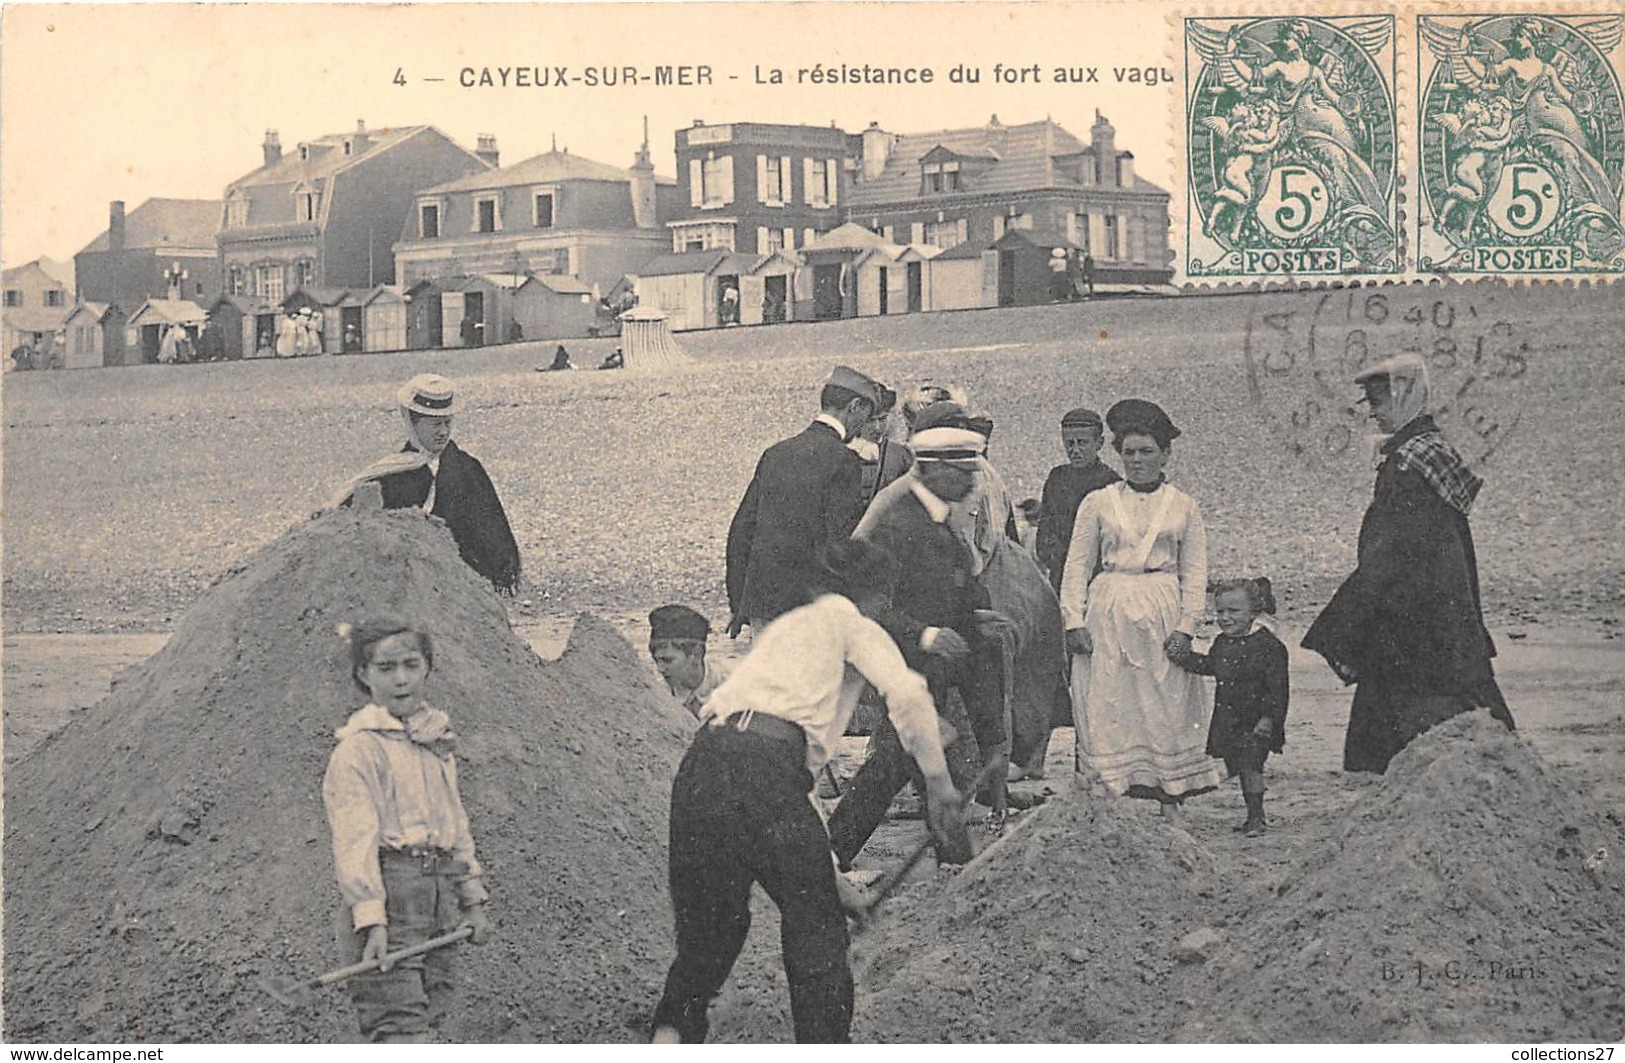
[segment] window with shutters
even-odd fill
[[[255,295],[269,301],[279,301],[285,296],[284,283],[284,270],[280,264],[263,264],[255,267]]]
[[[44,305],[48,307],[61,307],[65,306],[65,292],[61,289],[51,289],[44,292]]]
[[[552,228],[555,222],[555,211],[554,194],[552,189],[538,190],[533,192],[533,227],[540,228]]]
[[[240,296],[245,294],[246,280],[244,270],[239,266],[232,266],[228,273],[228,289],[229,294]]]
[[[956,219],[930,223],[925,226],[925,243],[945,250],[955,246],[964,241],[965,219]]]
[[[958,191],[962,188],[960,164],[957,160],[922,164],[922,178],[921,193],[926,194]]]
[[[315,264],[313,260],[307,259],[301,259],[295,265],[296,285],[301,286],[309,286],[315,284]]]
[[[1105,257],[1114,258],[1120,258],[1120,219],[1115,215],[1106,215],[1103,220],[1104,226],[1104,246],[1101,250]]]
[[[790,168],[787,156],[757,156],[759,169],[758,200],[763,206],[783,206],[791,200],[788,177]]]
[[[4,306],[14,308],[21,307],[23,302],[23,295],[21,289],[6,289],[4,293]]]
[[[807,205],[816,208],[830,207],[836,205],[840,169],[836,160],[806,158],[804,162],[804,192]]]
[[[784,250],[784,230],[769,228],[761,228],[759,232],[759,238],[757,250],[758,255],[766,255],[776,253]]]
[[[482,233],[493,233],[500,230],[501,222],[498,197],[494,195],[476,197],[474,204],[475,208],[474,231]]]
[[[235,190],[228,201],[226,208],[226,227],[231,228],[247,226],[249,213],[249,203],[245,194],[240,190]]]
[[[691,160],[690,170],[691,178],[691,205],[707,208],[717,208],[733,202],[733,157],[728,155],[719,156],[710,152],[704,160]]]

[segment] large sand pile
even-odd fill
[[[671,951],[664,850],[669,787],[688,727],[686,715],[654,689],[633,648],[602,622],[584,616],[559,662],[540,662],[511,630],[499,601],[463,563],[444,529],[416,513],[333,514],[294,530],[218,583],[183,619],[167,647],[116,685],[111,695],[5,774],[5,1035],[11,1041],[200,1041],[341,1040],[353,1036],[353,1015],[342,991],[325,991],[316,1007],[291,1011],[258,991],[259,976],[311,975],[335,965],[332,913],[340,907],[319,788],[336,727],[359,702],[335,625],[385,610],[420,619],[439,638],[429,697],[450,712],[462,737],[462,786],[492,890],[497,939],[482,949],[464,947],[464,1037],[477,1040],[627,1039],[652,1006]]]
[[[1183,1040],[1441,1041],[1616,1041],[1625,1035],[1625,949],[1625,892],[1620,831],[1552,772],[1521,739],[1478,711],[1435,727],[1394,760],[1380,787],[1357,805],[1330,850],[1282,887],[1281,894],[1238,927],[1207,970],[1190,971],[1177,991],[1205,994],[1199,1015],[1178,1032]]]
[[[1115,799],[1100,792],[1076,792],[1053,798],[955,878],[939,879],[898,896],[884,922],[860,939],[854,955],[859,986],[855,1038],[900,1041],[1142,1041],[1162,1039],[1144,1005],[1177,963],[1170,947],[1192,928],[1216,886],[1213,857],[1187,834],[1160,821],[1143,803]]]
[[[892,914],[859,947],[858,1037],[880,1040],[973,1041],[1615,1041],[1625,1035],[1624,888],[1620,831],[1487,713],[1472,713],[1431,730],[1394,761],[1387,776],[1352,810],[1332,844],[1276,888],[1240,879],[1181,831],[1169,828],[1138,804],[1087,793],[1067,795],[1042,808],[960,877],[918,885],[899,897]]]

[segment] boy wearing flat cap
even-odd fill
[[[692,715],[698,718],[710,694],[728,677],[729,672],[721,663],[707,661],[706,650],[710,627],[706,617],[686,605],[670,604],[658,607],[649,614],[650,631],[649,642],[650,655],[673,697]]]
[[[728,634],[735,637],[747,622],[755,632],[778,615],[809,601],[816,574],[816,559],[827,544],[847,539],[863,513],[862,462],[846,444],[883,404],[884,389],[872,379],[846,366],[836,366],[821,390],[819,413],[805,430],[765,450],[730,525],[726,548],[726,584],[732,615]]]
[[[1080,407],[1067,412],[1061,419],[1061,438],[1068,461],[1050,470],[1044,485],[1039,508],[1041,515],[1036,537],[1036,556],[1048,574],[1052,587],[1059,594],[1078,506],[1087,494],[1118,481],[1120,475],[1100,460],[1099,453],[1103,440],[1103,420],[1095,410]]]

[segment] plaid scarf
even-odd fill
[[[1416,431],[1393,447],[1392,454],[1400,470],[1416,471],[1442,499],[1465,517],[1469,512],[1484,481],[1469,469],[1457,450],[1446,441],[1430,417],[1425,416],[1414,422]]]

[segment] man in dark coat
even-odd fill
[[[798,434],[765,450],[729,528],[726,547],[726,587],[733,616],[728,632],[735,637],[747,622],[755,632],[778,615],[808,602],[818,576],[817,559],[826,544],[848,538],[862,515],[865,502],[860,458],[845,445],[882,403],[883,389],[872,379],[850,368],[837,365],[821,391],[820,412],[811,425]]]
[[[1099,414],[1092,409],[1078,408],[1065,413],[1061,421],[1061,437],[1068,461],[1051,469],[1044,485],[1039,509],[1040,517],[1035,543],[1035,554],[1048,575],[1053,589],[1059,594],[1077,511],[1082,500],[1088,493],[1121,480],[1118,473],[1099,459],[1103,437],[1103,423]]]
[[[976,577],[970,548],[948,527],[951,504],[964,498],[975,483],[976,458],[985,448],[985,437],[962,428],[929,428],[910,439],[917,463],[904,479],[910,490],[888,494],[860,523],[856,536],[881,547],[897,558],[901,568],[891,607],[876,618],[894,639],[910,667],[925,676],[940,714],[958,730],[969,726],[982,762],[998,762],[990,787],[1001,808],[1010,746],[1003,712],[1001,650],[982,628],[996,621],[988,591]],[[843,867],[849,867],[880,822],[892,800],[918,770],[889,725],[882,721],[865,761],[830,819],[831,845]],[[962,829],[938,839],[938,859],[945,863],[966,863],[974,856],[967,833]],[[949,757],[956,784],[964,787],[976,770],[970,766],[968,735],[960,755]],[[956,715],[947,693],[958,688],[966,715]]]
[[[1496,651],[1482,618],[1476,556],[1467,517],[1481,484],[1427,413],[1426,365],[1415,355],[1399,355],[1356,375],[1377,426],[1386,433],[1372,501],[1359,530],[1357,566],[1310,628],[1301,644],[1323,655],[1341,680],[1356,686],[1345,745],[1344,770],[1380,773],[1414,737],[1460,712],[1485,706],[1510,729],[1514,723],[1493,675],[1491,660]]]
[[[420,508],[445,522],[465,562],[506,596],[516,593],[521,577],[521,562],[517,545],[497,493],[482,464],[451,441],[451,420],[457,406],[451,381],[437,374],[423,374],[410,380],[397,395],[406,429],[406,442],[402,450],[370,466],[345,487],[333,504],[344,505],[362,484],[376,481],[381,492],[383,509]]]

